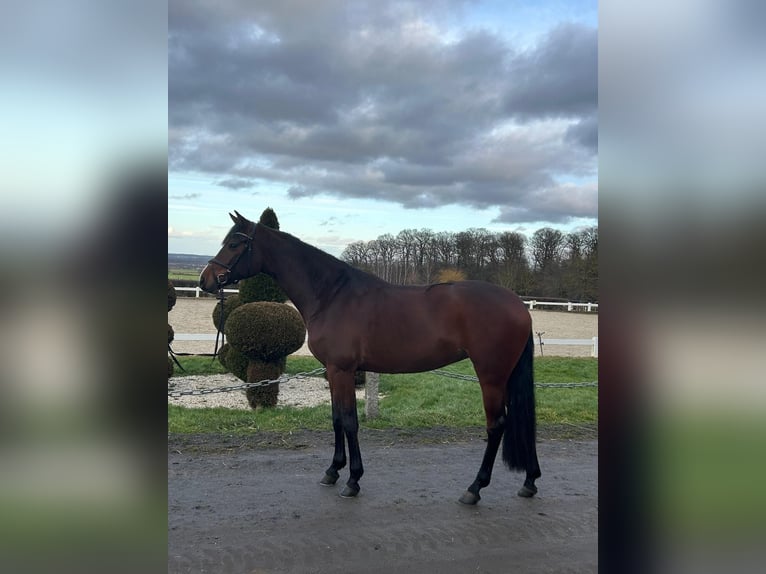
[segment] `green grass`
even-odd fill
[[[184,371],[181,371],[176,364],[175,366],[173,377],[196,375],[209,375],[227,373],[226,369],[220,363],[217,358],[193,355],[181,356],[176,357],[180,365],[183,367]]]
[[[382,429],[386,428],[461,427],[482,426],[485,420],[478,383],[445,378],[431,373],[381,375],[379,388],[380,400],[380,416],[368,422],[363,417],[363,400],[359,403],[360,423],[368,428]],[[218,408],[208,409],[189,409],[173,406],[168,407],[169,431],[177,433],[221,433],[244,434],[262,431],[288,431],[298,429],[314,430],[327,428],[330,420],[330,405],[301,409],[284,407],[260,410],[256,412]],[[597,421],[598,393],[595,387],[580,388],[536,388],[537,413],[539,424],[572,424],[593,423]],[[596,381],[598,377],[598,359],[581,358],[541,357],[535,359],[535,381],[552,383]],[[188,374],[201,374],[223,372],[219,364],[203,357],[181,357]],[[313,357],[293,356],[288,358],[286,372],[291,374],[308,371],[321,366]],[[447,367],[452,372],[474,375],[473,368],[468,360]]]
[[[226,369],[222,366],[218,359],[209,356],[189,355],[187,356],[178,356],[177,359],[185,371],[182,371],[175,366],[173,377],[180,377],[194,375],[210,375],[226,373]],[[322,366],[317,360],[309,356],[290,356],[287,363],[286,373],[291,374],[310,371]]]
[[[168,272],[168,279],[173,280],[177,280],[181,279],[186,280],[198,280],[201,270],[179,269],[170,269]]]
[[[263,409],[256,411],[219,408],[191,409],[170,405],[168,407],[168,432],[197,434],[202,433],[249,434],[261,431],[276,431],[283,432],[298,429],[316,430],[327,429],[331,418],[330,404],[301,409],[280,407],[271,409]]]
[[[293,355],[288,358],[285,372],[289,374],[294,374],[304,372],[308,372],[318,368],[322,367],[322,364],[312,356],[303,356]]]

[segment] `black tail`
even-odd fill
[[[539,475],[539,468],[537,459],[535,442],[536,426],[533,372],[534,344],[533,335],[531,331],[526,346],[507,383],[506,413],[505,431],[503,437],[503,459],[508,468],[512,470],[532,472]]]

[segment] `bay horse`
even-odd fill
[[[200,274],[200,288],[214,294],[225,286],[262,272],[272,277],[298,309],[307,328],[309,349],[326,368],[330,387],[335,448],[332,461],[319,484],[333,487],[346,463],[347,440],[350,476],[340,495],[347,498],[358,495],[363,468],[358,437],[358,422],[354,377],[357,370],[385,373],[427,372],[469,357],[478,376],[486,416],[487,444],[477,477],[458,500],[465,504],[476,504],[480,499],[479,490],[489,485],[497,452],[503,437],[503,459],[510,470],[526,471],[525,480],[517,495],[530,498],[538,492],[534,481],[541,476],[535,445],[535,406],[533,376],[533,340],[530,313],[517,295],[504,288],[482,281],[463,281],[422,286],[397,286],[356,268],[288,234],[251,221],[236,212],[229,214],[234,224],[222,243],[222,248]]]

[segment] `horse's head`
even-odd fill
[[[199,282],[202,289],[207,292],[214,293],[225,286],[260,273],[261,263],[260,251],[255,243],[256,224],[235,211],[234,215],[230,214],[234,224],[222,243],[222,247],[216,256],[210,260],[201,273]]]

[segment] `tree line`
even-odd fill
[[[508,288],[523,296],[560,298],[576,302],[596,302],[598,298],[598,227],[592,227],[569,233],[546,227],[538,230],[530,237],[514,231],[492,232],[483,228],[473,228],[459,232],[435,232],[429,229],[404,229],[396,235],[386,234],[370,241],[358,241],[348,245],[340,257],[347,263],[370,272],[394,284],[425,284],[448,280],[475,279],[496,283]]]

